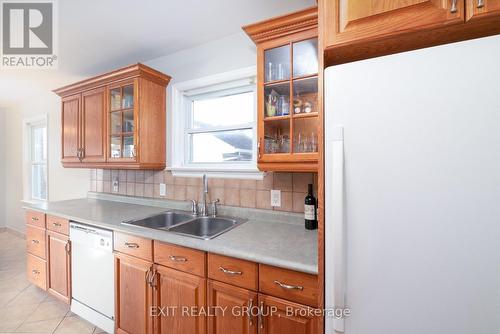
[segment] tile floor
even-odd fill
[[[34,286],[28,282],[25,273],[26,259],[25,240],[7,231],[2,231],[0,235],[0,333],[29,333],[46,334],[50,333],[59,334],[96,334],[105,332],[75,315],[69,310],[69,306],[59,301],[44,291]]]

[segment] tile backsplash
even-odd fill
[[[316,194],[317,184],[317,174],[311,173],[276,173],[266,173],[263,180],[247,180],[220,178],[209,178],[209,200],[220,199],[222,205],[263,209],[302,213],[304,209],[304,201],[307,191],[307,185],[313,183]],[[90,187],[93,192],[116,194],[130,196],[184,201],[192,199],[200,200],[202,189],[202,178],[182,177],[174,177],[170,171],[136,171],[91,169],[90,174]],[[281,207],[271,207],[270,189],[282,190]],[[113,192],[112,183],[117,177],[119,181],[118,192]],[[160,183],[166,184],[166,196],[160,196]]]

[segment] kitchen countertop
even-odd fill
[[[43,203],[25,203],[23,208],[61,217],[77,222],[165,242],[242,259],[312,274],[318,274],[318,250],[317,231],[309,231],[304,229],[303,224],[298,223],[297,215],[271,213],[261,210],[238,208],[227,208],[221,207],[221,214],[237,216],[249,221],[211,240],[203,240],[191,237],[183,236],[168,232],[120,224],[124,221],[142,218],[163,212],[169,209],[186,209],[186,203],[180,202],[139,199],[108,195],[89,194],[89,198]]]

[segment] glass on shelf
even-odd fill
[[[121,140],[121,136],[112,136],[111,139],[111,158],[121,158],[121,154],[122,150],[121,148],[122,144]]]
[[[134,149],[134,137],[132,136],[124,136],[123,139],[123,157],[126,158],[133,158],[135,154]]]
[[[110,93],[111,101],[111,110],[119,110],[121,109],[122,99],[121,88],[114,88],[116,89],[112,89]]]
[[[132,85],[130,85],[128,86],[123,87],[122,107],[124,109],[129,109],[134,107],[134,86]]]
[[[265,154],[290,153],[290,123],[288,119],[283,120],[275,120],[265,123],[264,134],[265,132],[264,141],[264,150]]]
[[[313,153],[318,152],[318,122],[317,118],[301,118],[293,120],[293,153]]]
[[[114,134],[120,134],[122,131],[122,124],[121,126],[122,121],[121,112],[111,112],[111,133]]]
[[[299,42],[293,44],[293,77],[299,77],[317,74],[319,70],[318,67],[318,41],[316,38]]]
[[[134,111],[132,110],[128,110],[123,112],[123,123],[122,130],[125,134],[126,133],[134,132]]]
[[[308,114],[317,112],[318,102],[318,77],[313,77],[311,78],[296,80],[293,83],[293,111],[294,115],[304,114]]]
[[[268,82],[282,80],[288,80],[290,77],[291,58],[290,49],[290,45],[286,45],[271,49],[265,51],[264,57],[265,73],[265,82]]]
[[[290,114],[290,87],[289,83],[282,83],[270,85],[265,87],[264,91],[265,105],[264,107],[265,117],[286,116]]]

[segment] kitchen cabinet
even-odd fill
[[[499,15],[500,15],[500,0],[466,0],[466,16],[467,20],[472,20]]]
[[[170,80],[169,76],[141,64],[137,64],[54,90],[62,99],[62,163],[64,167],[73,168],[138,169],[165,169],[166,155],[166,87]]]
[[[47,287],[49,292],[58,298],[70,304],[71,296],[71,257],[69,236],[58,233],[49,230],[46,233],[47,263],[48,261]]]
[[[153,283],[154,293],[154,304],[156,310],[164,310],[164,313],[160,313],[155,319],[155,334],[165,333],[182,334],[186,333],[197,334],[202,334],[206,333],[206,279],[201,277],[158,265],[155,266]]]
[[[245,31],[257,45],[258,124],[258,168],[264,171],[309,171],[316,172],[318,168],[319,151],[322,129],[319,116],[322,112],[320,77],[319,73],[317,7],[244,27]]]
[[[319,333],[319,326],[321,317],[317,316],[319,310],[263,294],[259,294],[259,315],[258,320],[259,334],[279,334],[283,333],[290,334],[314,334]]]
[[[328,66],[439,45],[499,34],[500,30],[500,0],[449,0],[445,1],[431,0],[389,1],[363,0],[318,0],[318,7],[321,25],[320,31],[324,56],[323,62],[324,66]]]
[[[461,24],[464,20],[464,0],[449,1],[421,0],[399,1],[355,0],[325,0],[324,14],[326,18],[325,27],[325,45],[333,46],[396,35],[413,30],[434,28],[454,24]]]
[[[26,229],[26,248],[27,252],[26,271],[28,281],[42,289],[47,291],[47,270],[46,237],[46,219],[45,214],[33,211],[26,211],[25,215]]]
[[[154,265],[150,262],[120,253],[115,253],[115,296],[116,300],[115,313],[115,326],[117,334],[148,334],[153,333],[153,319],[150,315],[152,304],[152,293],[151,276]]]
[[[215,311],[214,315],[208,318],[208,334],[215,334],[236,333],[247,334],[256,334],[258,329],[257,322],[257,309],[258,297],[257,293],[247,289],[237,287],[224,283],[218,282],[213,280],[209,280],[208,285],[208,306]]]

